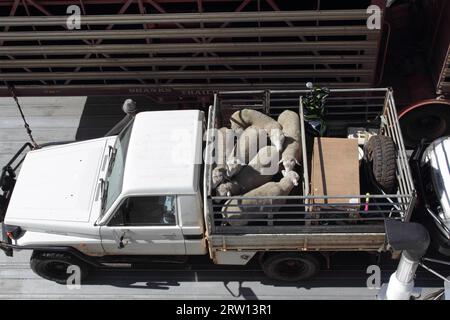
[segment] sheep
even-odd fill
[[[227,173],[226,166],[216,166],[212,171],[212,188],[215,188],[221,183],[227,179]]]
[[[271,180],[273,174],[277,173],[277,168],[276,164],[278,163],[279,155],[274,146],[266,146],[261,148],[257,155],[249,162],[248,166],[244,167],[241,172],[232,179],[231,181],[223,182],[216,188],[216,194],[219,196],[230,196],[237,195],[257,187]]]
[[[301,140],[300,124],[299,117],[297,113],[289,110],[285,110],[279,115],[278,119],[278,123],[282,126],[282,130],[285,137],[284,145],[284,149],[282,153],[280,163],[282,163],[285,170],[288,171],[292,171],[296,164],[300,165],[302,151]]]
[[[282,126],[276,121],[270,117],[258,111],[250,109],[243,109],[233,113],[230,118],[231,126],[232,129],[236,129],[240,128],[245,129],[251,126],[261,129],[265,130],[269,136],[272,144],[277,148],[277,151],[281,151],[283,146],[284,140],[284,135],[282,131]]]
[[[240,134],[238,132],[225,127],[219,129],[215,129],[214,133],[214,137],[217,144],[215,146],[215,161],[216,165],[212,172],[212,187],[215,188],[221,183],[227,179],[235,175],[240,169],[240,165],[235,166],[231,166],[231,161],[227,156],[232,152],[228,150],[233,149],[235,136]]]
[[[299,116],[296,112],[289,110],[284,110],[278,117],[278,122],[281,126],[283,132],[286,137],[290,137],[297,141],[300,141],[301,137],[300,124]]]
[[[255,219],[261,219],[267,216],[263,214],[245,214],[245,212],[265,212],[278,211],[280,207],[265,207],[266,205],[283,204],[287,201],[284,199],[270,199],[245,199],[241,200],[231,199],[226,202],[222,209],[222,216],[225,218],[241,218],[244,220],[236,220],[228,221],[229,224],[233,226],[240,226],[247,225],[249,220],[253,217]],[[270,197],[281,196],[285,196],[289,195],[293,188],[298,185],[300,177],[295,171],[288,171],[282,170],[283,178],[278,182],[268,182],[265,184],[244,194],[244,197],[257,197],[266,196]],[[273,214],[268,214],[268,218],[272,218]],[[241,207],[238,205],[245,205],[245,207]],[[250,205],[256,205],[254,206],[248,206]]]
[[[279,153],[275,146],[265,146],[259,150],[258,154],[234,177],[232,181],[236,182],[241,188],[241,192],[244,193],[249,191],[271,180],[272,176],[278,172]]]
[[[226,163],[226,169],[227,169],[226,173],[228,178],[231,178],[237,174],[242,168],[245,164],[246,163],[242,162],[240,158],[234,155],[234,148],[232,152],[228,157]]]
[[[239,137],[236,145],[233,151],[233,155],[239,159],[243,163],[248,164],[257,154],[260,148],[267,145],[267,132],[252,125],[244,130]]]
[[[219,185],[216,189],[216,195],[219,196],[223,197],[227,196],[228,197],[241,194],[241,186],[235,181],[229,181]]]

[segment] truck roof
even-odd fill
[[[122,192],[126,194],[192,194],[197,191],[200,168],[202,161],[202,136],[203,112],[196,110],[181,110],[179,111],[155,111],[138,113],[135,118],[132,129],[126,158]]]

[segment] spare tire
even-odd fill
[[[396,173],[396,159],[397,153],[395,145],[393,141],[390,137],[382,135],[371,136],[367,144],[365,154],[366,160],[371,166],[373,174],[375,180],[387,194],[395,192],[397,184]]]

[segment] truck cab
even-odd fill
[[[204,233],[200,179],[204,114],[197,110],[141,112],[118,135],[91,140],[43,148],[28,152],[22,165],[9,201],[4,223],[12,244],[21,247],[40,247],[51,246],[71,247],[87,256],[144,255],[188,255],[205,254],[207,250],[203,237]]]

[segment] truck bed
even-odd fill
[[[283,250],[355,251],[353,250],[380,251],[386,250],[385,219],[408,221],[415,201],[415,192],[395,109],[392,91],[388,89],[338,89],[332,90],[326,104],[326,119],[328,127],[328,137],[346,137],[347,127],[367,127],[379,129],[381,134],[390,136],[398,148],[397,165],[398,189],[395,194],[362,194],[343,196],[312,196],[309,191],[309,174],[311,154],[307,155],[309,172],[298,172],[304,175],[303,187],[294,189],[288,197],[256,197],[250,199],[287,200],[285,204],[267,205],[257,205],[258,210],[245,212],[246,216],[228,218],[221,214],[227,200],[248,200],[244,196],[222,197],[215,196],[210,183],[213,166],[206,160],[204,182],[204,195],[205,217],[207,224],[207,235],[211,252],[217,251],[234,250],[240,251]],[[306,90],[294,91],[266,91],[226,92],[217,94],[208,114],[208,129],[228,126],[228,118],[234,111],[245,108],[252,108],[263,112],[275,118],[284,110],[289,109],[300,113],[299,100]],[[344,210],[339,204],[343,200],[348,201],[355,198],[360,200]],[[232,225],[233,220],[245,221],[244,225]],[[206,152],[208,156],[208,145],[212,142],[207,135]],[[246,205],[252,208],[256,205]]]

